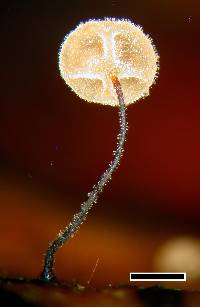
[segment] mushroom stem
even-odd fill
[[[114,74],[111,79],[117,95],[119,104],[119,120],[120,128],[119,133],[117,137],[118,140],[116,148],[114,152],[114,158],[111,162],[106,170],[101,176],[99,180],[95,186],[94,184],[92,191],[88,195],[88,199],[84,202],[81,205],[80,211],[74,215],[72,220],[66,228],[58,233],[55,240],[50,243],[45,255],[44,260],[44,265],[43,270],[39,278],[44,281],[51,281],[56,279],[53,273],[53,269],[55,260],[55,254],[59,248],[63,246],[63,244],[77,232],[80,226],[86,218],[89,211],[92,207],[97,201],[99,196],[102,192],[104,188],[111,178],[114,171],[118,168],[121,158],[123,154],[123,150],[126,135],[128,128],[126,118],[126,108],[125,104],[122,90],[121,85],[117,77]]]

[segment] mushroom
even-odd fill
[[[117,139],[118,140],[113,159],[106,170],[100,177],[98,182],[93,186],[92,190],[88,195],[88,199],[81,204],[80,211],[73,216],[72,220],[66,228],[58,233],[54,241],[50,243],[44,258],[44,267],[40,276],[41,280],[50,281],[55,279],[53,271],[55,253],[69,238],[73,237],[87,216],[88,212],[97,201],[100,194],[112,176],[113,172],[118,168],[123,152],[123,148],[128,127],[126,117],[126,106],[149,94],[149,89],[156,79],[158,70],[158,55],[150,37],[144,34],[142,28],[133,24],[130,20],[107,18],[101,20],[90,20],[84,23],[81,23],[65,37],[59,52],[59,67],[61,76],[64,80],[79,97],[86,101],[119,107],[119,120],[120,128]]]

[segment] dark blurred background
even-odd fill
[[[150,35],[160,55],[160,70],[157,82],[150,91],[150,96],[128,107],[128,116],[129,128],[124,156],[117,172],[76,236],[61,249],[57,256],[56,271],[59,278],[67,280],[78,279],[81,283],[86,284],[97,261],[98,265],[90,284],[96,286],[129,281],[129,272],[138,271],[186,271],[188,275],[188,283],[172,283],[167,285],[200,289],[200,157],[200,105],[199,101],[200,41],[200,4],[196,1],[170,0],[157,1],[104,0],[98,1],[61,1],[24,1],[3,1],[0,6],[1,37],[0,118],[0,272],[1,276],[19,276],[36,277],[42,269],[42,258],[49,241],[68,223],[111,160],[118,130],[118,109],[84,102],[67,87],[59,75],[58,64],[58,50],[65,35],[76,27],[80,21],[106,17],[126,18],[143,27],[145,33]]]

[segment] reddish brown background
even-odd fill
[[[196,1],[117,1],[62,1],[8,1],[1,5],[1,44],[0,143],[0,273],[7,275],[15,275],[36,276],[41,269],[42,255],[50,240],[54,238],[59,229],[68,223],[73,213],[77,210],[91,188],[110,161],[115,144],[118,127],[117,109],[88,103],[81,100],[67,87],[59,76],[58,65],[58,50],[64,36],[80,22],[93,18],[112,17],[127,18],[143,26],[144,32],[151,36],[160,55],[160,72],[157,84],[152,87],[150,96],[128,108],[129,129],[124,156],[121,164],[112,181],[89,216],[87,222],[73,240],[59,252],[56,269],[59,277],[65,279],[77,278],[85,284],[98,257],[100,262],[91,283],[99,285],[117,282],[128,282],[129,271],[139,271],[152,270],[152,260],[157,249],[167,238],[185,234],[199,237],[200,201],[200,105],[199,101],[200,41],[200,4]]]

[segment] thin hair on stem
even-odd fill
[[[107,184],[111,179],[113,173],[118,167],[123,154],[126,135],[128,128],[126,117],[126,108],[123,94],[122,90],[121,85],[118,78],[112,74],[111,79],[117,95],[119,104],[119,123],[120,127],[119,132],[117,138],[117,142],[116,149],[114,152],[114,157],[106,170],[100,177],[99,181],[93,187],[92,191],[88,195],[88,199],[84,202],[81,205],[80,211],[73,216],[72,220],[67,227],[63,230],[59,232],[54,241],[50,243],[45,255],[44,260],[44,265],[43,270],[39,278],[44,281],[51,281],[56,280],[53,272],[55,260],[55,255],[59,248],[61,248],[66,241],[73,237],[78,230],[80,226],[86,218],[89,211],[92,207],[97,201],[100,195]]]

